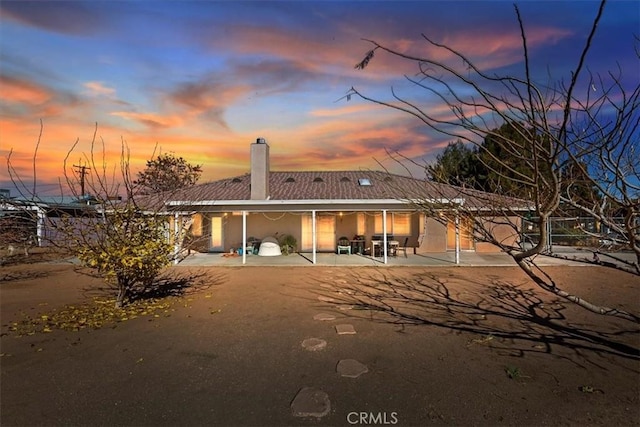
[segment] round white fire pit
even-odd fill
[[[280,246],[277,240],[273,237],[268,237],[263,239],[260,245],[258,255],[261,256],[279,256],[282,254],[281,251]]]

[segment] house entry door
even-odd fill
[[[335,251],[335,216],[322,216],[318,215],[316,218],[316,251],[331,252]],[[301,234],[302,238],[301,247],[303,251],[311,252],[312,248],[313,235],[312,226],[312,219],[311,215],[306,215],[302,217],[302,227]]]

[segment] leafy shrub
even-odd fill
[[[291,234],[287,234],[279,237],[279,243],[281,247],[281,250],[284,255],[288,255],[296,251],[297,245],[297,240]]]
[[[83,236],[75,246],[77,255],[85,266],[95,269],[106,277],[107,282],[116,286],[118,290],[116,306],[120,307],[127,302],[131,292],[136,285],[149,286],[158,275],[163,268],[169,265],[172,252],[172,247],[167,241],[165,233],[165,223],[162,217],[143,214],[132,206],[128,206],[121,209],[117,209],[105,215],[105,220],[94,224],[91,237]]]

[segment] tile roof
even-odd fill
[[[270,171],[269,176],[269,184],[270,200],[292,201],[297,200],[348,200],[352,201],[363,200],[390,200],[464,198],[467,205],[471,205],[480,208],[499,199],[501,203],[506,203],[513,207],[528,204],[521,200],[505,198],[494,194],[471,190],[380,171],[362,170],[351,171]],[[170,200],[185,202],[206,201],[233,201],[250,200],[250,174],[230,178],[196,185],[171,194]],[[366,179],[370,185],[362,185],[362,179]]]
[[[269,176],[269,192],[271,200],[360,200],[393,199],[398,198],[398,185],[402,182],[406,186],[409,182],[413,187],[422,182],[411,178],[374,171],[298,171],[290,172],[270,171]],[[197,185],[174,194],[172,198],[179,200],[199,201],[206,200],[250,200],[250,174]],[[369,185],[361,185],[361,179],[368,179]]]

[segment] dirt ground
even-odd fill
[[[78,271],[74,265],[41,263],[0,267],[1,349],[1,426],[28,425],[299,425],[303,426],[332,425],[638,425],[640,418],[640,327],[635,323],[593,314],[536,289],[518,269],[505,267],[461,268],[338,268],[318,267],[172,268],[172,274],[199,278],[207,284],[172,301],[171,308],[158,315],[147,315],[91,329],[18,336],[9,328],[26,315],[37,318],[69,304],[78,304],[100,293],[101,280]],[[560,285],[584,298],[640,314],[640,279],[598,267],[555,267],[547,269]],[[331,411],[321,419],[293,417],[290,404],[301,387],[314,387],[329,394]],[[355,359],[368,366],[368,372],[357,378],[340,377],[335,368],[341,359]],[[302,341],[313,336],[327,341],[325,350],[310,352],[301,346]],[[353,324],[356,335],[337,335],[335,325]],[[333,321],[313,320],[318,312],[336,315]]]

